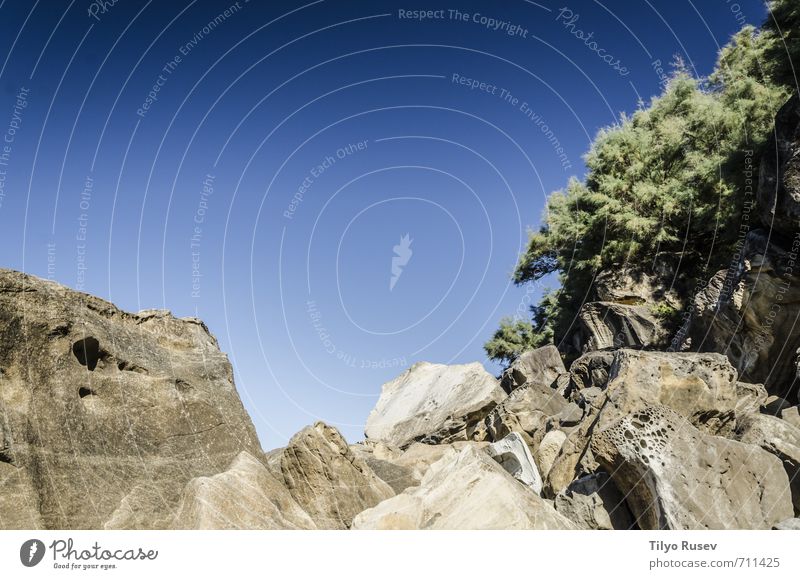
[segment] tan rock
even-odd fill
[[[536,450],[535,455],[542,477],[546,479],[549,474],[554,462],[568,436],[563,431],[554,429],[546,433],[539,444]]]
[[[280,473],[284,484],[293,498],[310,516],[319,529],[345,529],[350,527],[353,517],[360,512],[394,495],[392,488],[372,471],[363,459],[359,458],[349,447],[337,429],[318,421],[312,426],[307,427],[294,436],[280,454]]]
[[[527,351],[520,355],[504,372],[501,379],[501,385],[506,392],[510,392],[526,384],[532,384],[540,386],[550,387],[558,377],[566,372],[560,353],[554,345],[549,345]]]
[[[591,447],[596,459],[612,477],[642,529],[769,529],[775,524],[793,515],[788,479],[780,460],[758,447],[702,433],[676,412],[664,406],[652,406],[622,419],[592,437]]]
[[[483,451],[469,445],[458,451],[449,448],[442,458],[430,467],[420,486],[408,489],[403,493],[359,514],[352,525],[356,529],[572,529],[575,525],[556,512],[552,505],[515,479]]]
[[[288,490],[258,461],[246,452],[242,452],[225,472],[209,477],[199,477],[190,481],[184,492],[183,498],[172,526],[177,529],[312,529],[317,528],[309,516],[292,497]]]

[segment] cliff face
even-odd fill
[[[108,302],[17,272],[0,269],[0,528],[161,528],[169,525],[186,483],[193,477],[213,475],[225,470],[242,450],[261,457],[261,451],[253,426],[237,394],[229,362],[201,320],[176,318],[164,311],[123,312]]]

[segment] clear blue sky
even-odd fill
[[[105,6],[85,0],[6,0],[0,3],[1,127],[5,140],[0,151],[0,265],[49,278],[110,300],[125,309],[166,308],[181,316],[201,316],[234,362],[238,387],[266,448],[279,446],[306,424],[321,419],[340,428],[350,441],[359,439],[382,384],[418,360],[448,363],[486,361],[482,346],[503,315],[521,314],[542,288],[514,288],[509,279],[529,227],[538,227],[546,194],[585,172],[581,158],[597,130],[659,91],[659,69],[679,54],[702,75],[711,71],[718,48],[745,22],[759,23],[766,14],[762,1],[627,0],[403,2],[366,1],[270,2],[118,0]],[[421,21],[413,10],[433,10]]]

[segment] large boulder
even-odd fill
[[[789,423],[776,417],[762,414],[749,414],[741,420],[737,426],[737,440],[746,443],[756,445],[776,456],[782,461],[789,481],[796,514],[800,514],[800,429]]]
[[[365,433],[368,439],[381,440],[399,447],[406,447],[416,441],[435,443],[449,442],[467,439],[467,429],[482,420],[505,396],[496,379],[486,371],[480,363],[451,366],[421,362],[414,365],[400,376],[384,385],[378,402],[367,419]]]
[[[459,451],[448,449],[439,461],[430,466],[419,486],[408,489],[403,493],[359,514],[352,525],[356,529],[573,529],[575,525],[554,510],[552,505],[516,479],[484,451],[468,444]]]
[[[793,516],[789,482],[780,460],[757,446],[704,434],[689,423],[683,416],[664,406],[651,406],[624,418],[592,437],[591,447],[596,459],[612,477],[642,529],[769,529],[777,523]]]
[[[497,441],[505,437],[513,431],[521,434],[529,446],[535,447],[544,434],[548,418],[556,415],[563,411],[568,403],[559,392],[547,386],[536,384],[528,384],[515,390],[489,413],[485,419],[470,430],[469,434],[472,439]]]
[[[263,464],[246,452],[242,452],[226,471],[212,476],[195,478],[187,486],[172,527],[178,529],[289,529],[315,529],[316,525],[294,499],[289,492],[267,469]]]
[[[560,353],[554,345],[549,345],[527,351],[514,360],[510,366],[504,371],[501,380],[501,385],[504,390],[509,393],[515,389],[527,384],[532,384],[544,386],[550,386],[558,377],[566,372]]]
[[[625,497],[616,487],[608,474],[603,471],[598,471],[575,480],[563,491],[556,496],[555,501],[556,510],[572,521],[581,529],[598,529],[602,530],[635,528],[635,524],[625,503]]]
[[[737,373],[726,358],[719,354],[706,354],[624,350],[616,351],[606,391],[608,404],[601,414],[599,428],[606,426],[623,416],[649,405],[663,405],[669,407],[698,426],[714,433],[732,429],[735,419],[735,409],[739,399],[737,392]]]
[[[319,421],[296,434],[281,452],[279,460],[280,475],[283,483],[297,502],[310,516],[319,529],[348,529],[356,514],[379,503],[395,494],[390,485],[377,476],[362,459],[357,456],[336,429]]]
[[[235,389],[231,365],[206,327],[198,318],[176,318],[164,311],[123,312],[109,302],[17,272],[0,269],[0,514],[0,528],[167,528],[172,522],[188,480],[224,472],[240,452],[262,456],[256,433]]]
[[[762,224],[777,234],[792,237],[800,231],[800,99],[795,94],[777,113],[774,132],[771,136],[761,162],[757,195],[758,211]]]
[[[769,393],[795,402],[798,393],[797,356],[800,340],[796,322],[800,313],[800,275],[795,263],[800,244],[800,237],[783,248],[763,230],[749,232],[738,252],[729,271],[722,271],[713,277],[705,288],[695,296],[689,333],[692,350],[724,353],[736,368],[741,379],[747,382],[764,384]]]

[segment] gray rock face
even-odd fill
[[[591,445],[595,458],[612,477],[642,529],[769,529],[778,522],[793,516],[788,478],[779,459],[756,446],[704,434],[671,409],[661,406],[652,406],[626,417],[593,437]]]
[[[730,272],[719,272],[694,299],[690,332],[692,350],[724,353],[736,368],[741,380],[752,383],[763,383],[770,394],[781,396],[794,402],[797,398],[797,351],[800,346],[800,334],[795,323],[800,313],[800,280],[791,252],[779,247],[765,232],[756,230],[749,233],[739,253],[741,259]],[[800,241],[796,241],[795,251],[800,248]]]
[[[392,488],[372,471],[364,460],[355,455],[339,432],[334,428],[318,421],[296,434],[280,454],[279,464],[282,481],[295,501],[308,513],[319,529],[344,529],[349,528],[355,515],[394,495]]]
[[[419,486],[408,489],[403,493],[359,514],[352,525],[356,529],[573,529],[575,525],[554,510],[551,504],[519,482],[485,452],[472,445],[467,445],[459,451],[449,448],[439,461],[431,465]]]
[[[281,530],[312,529],[317,528],[309,516],[297,503],[286,488],[257,460],[246,452],[242,452],[225,472],[209,477],[202,477],[191,480],[184,491],[183,498],[172,526],[177,529],[277,529]]]
[[[652,312],[650,306],[630,305],[611,302],[592,302],[582,305],[579,316],[584,351],[588,351],[622,347],[637,348],[654,348],[666,346],[670,336],[662,323]]]
[[[496,379],[492,376],[478,363],[449,366],[422,362],[416,364],[397,378],[384,385],[378,403],[368,417],[365,430],[366,438],[386,442],[402,448],[416,441],[443,443],[467,439],[467,429],[484,419],[487,415],[505,396]]]
[[[773,528],[775,530],[793,530],[795,531],[800,530],[800,518],[791,518],[776,524]]]
[[[0,269],[0,482],[0,526],[7,528],[167,528],[172,522],[186,484],[191,478],[214,475],[225,470],[241,451],[262,456],[256,434],[236,392],[231,366],[207,328],[197,319],[178,319],[161,310],[128,314],[105,301],[17,272]]]
[[[604,302],[611,302],[628,305],[640,305],[661,303],[665,302],[679,310],[681,303],[676,291],[670,289],[674,271],[664,263],[658,262],[657,271],[652,273],[647,273],[628,266],[604,271],[598,274],[595,280],[594,287],[598,300]]]
[[[780,109],[776,117],[775,128],[761,162],[757,195],[757,204],[759,215],[764,226],[778,233],[788,236],[794,236],[800,229],[800,100],[796,94]]]
[[[515,360],[503,374],[501,380],[501,386],[506,392],[510,392],[526,384],[532,384],[542,386],[549,386],[562,374],[566,373],[561,356],[557,348],[551,344],[543,347],[525,352]]]
[[[603,389],[607,386],[609,375],[614,358],[614,353],[609,351],[594,351],[584,354],[573,362],[570,367],[570,385],[572,390],[576,389],[580,390],[592,387],[597,387]]]
[[[633,529],[635,525],[625,502],[625,497],[616,487],[607,473],[601,471],[577,479],[555,497],[555,507],[557,511],[575,523],[579,528],[607,530],[614,529]]]

